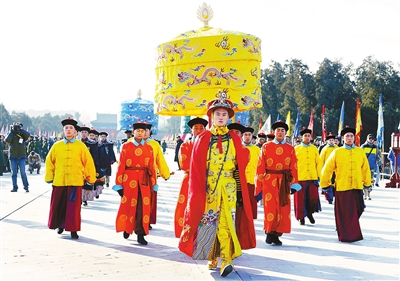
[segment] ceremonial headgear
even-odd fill
[[[93,134],[92,133],[98,136],[99,136],[99,132],[98,131],[94,129],[90,129],[89,132],[89,134]]]
[[[284,122],[282,120],[278,120],[274,122],[271,127],[272,129],[273,130],[274,130],[279,127],[281,127],[285,129],[287,132],[288,130],[288,125]]]
[[[80,131],[83,132],[81,131],[85,131],[89,132],[90,130],[90,128],[85,126],[84,124],[81,128],[80,126]]]
[[[216,108],[223,108],[228,110],[229,119],[230,118],[234,116],[234,112],[233,107],[234,109],[234,104],[228,99],[227,98],[227,89],[222,92],[220,90],[216,96],[217,98],[211,101],[207,104],[207,115],[209,118]]]
[[[349,128],[351,127],[347,126],[341,131],[341,136],[344,136],[345,134],[350,132],[351,133],[355,135],[356,131],[354,128]]]
[[[265,139],[267,137],[265,133],[263,132],[259,132],[257,136],[259,137],[257,138],[264,138]]]
[[[241,132],[243,133],[247,132],[251,132],[253,134],[254,133],[254,129],[250,127],[244,127],[243,131]]]
[[[61,121],[61,123],[63,126],[63,127],[67,125],[72,125],[76,128],[78,123],[77,121],[69,117],[68,118]]]
[[[232,130],[232,129],[240,131],[242,134],[245,127],[242,124],[238,123],[232,123],[230,124],[226,127],[230,130]]]
[[[334,139],[336,138],[336,136],[330,132],[325,138],[325,140]]]
[[[140,123],[140,119],[139,122],[134,123],[133,126],[133,130],[139,129],[143,129],[146,130],[148,124],[141,122]]]
[[[200,124],[204,126],[205,127],[207,126],[208,122],[208,121],[202,118],[197,117],[195,118],[194,118],[189,121],[188,122],[187,124],[191,129],[194,125],[199,124]]]
[[[275,138],[275,134],[272,132],[268,134],[267,133],[267,138],[270,139],[274,139]]]
[[[312,132],[312,130],[304,127],[303,128],[300,132],[301,136],[302,136],[307,133],[311,134]]]
[[[101,136],[103,135],[108,136],[108,133],[104,131],[103,131],[98,134]]]

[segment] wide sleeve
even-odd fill
[[[256,174],[255,177],[255,195],[258,195],[263,189],[263,185],[264,177],[266,169],[265,157],[266,151],[266,145],[263,145],[260,151],[260,153],[258,157]]]
[[[191,143],[187,142],[183,144],[182,144],[179,151],[178,158],[181,169],[186,172],[189,172],[191,155],[190,156],[192,149],[190,149],[190,144]]]
[[[122,187],[124,180],[123,182],[123,177],[125,172],[126,164],[126,160],[127,150],[130,149],[130,145],[133,145],[130,143],[126,143],[122,145],[122,148],[120,153],[120,157],[118,163],[116,174],[115,185],[121,185]]]
[[[84,167],[84,175],[85,181],[91,184],[94,184],[96,181],[96,171],[93,159],[89,151],[86,146],[82,143],[83,159],[82,163]]]
[[[336,168],[336,151],[333,151],[328,158],[323,166],[322,170],[321,171],[320,186],[323,188],[327,187],[331,185],[331,178],[333,173]]]
[[[150,156],[149,167],[152,172],[151,181],[151,187],[154,187],[157,183],[157,175],[154,164],[154,154],[153,147],[150,145],[148,145],[150,153]]]
[[[361,154],[362,163],[361,166],[362,180],[363,186],[370,186],[371,184],[371,173],[369,163],[365,153],[364,152],[359,154]]]
[[[170,177],[170,170],[165,159],[164,155],[161,150],[161,147],[158,142],[155,141],[155,145],[151,147],[153,148],[153,157],[156,157],[156,164],[158,168],[160,176],[164,179],[166,180],[167,179]]]
[[[47,182],[48,183],[53,182],[55,173],[55,159],[56,149],[57,149],[55,145],[53,145],[50,150],[49,153],[46,158],[45,165],[46,166],[45,173],[45,182]]]
[[[289,168],[292,174],[292,179],[291,184],[295,184],[298,183],[298,171],[297,158],[296,153],[294,148],[292,148],[292,151],[290,157],[290,168]]]

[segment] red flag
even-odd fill
[[[321,117],[322,123],[322,137],[321,135],[322,141],[325,141],[326,133],[326,127],[325,112],[325,106],[323,103],[322,108],[322,117],[321,115],[322,119]]]
[[[260,132],[263,126],[263,122],[262,117],[260,117],[259,124],[259,130]]]
[[[360,146],[360,139],[362,127],[361,112],[361,103],[359,98],[357,99],[356,112],[356,127],[355,125],[356,132],[354,144],[357,146]]]
[[[312,132],[311,136],[313,137],[314,129],[313,131],[314,119],[314,109],[315,108],[311,107],[310,122],[309,120],[308,130],[309,128]]]

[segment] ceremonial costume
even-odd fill
[[[364,151],[367,157],[369,163],[371,175],[371,179],[374,177],[375,171],[377,167],[378,160],[380,159],[380,152],[378,148],[374,143],[373,134],[368,134],[367,139],[364,144],[361,145],[361,147]],[[366,199],[371,200],[370,193],[372,190],[372,185],[370,186],[366,186],[364,189],[364,199]]]
[[[57,142],[52,146],[46,159],[45,181],[52,184],[53,188],[51,198],[48,226],[51,229],[59,228],[59,235],[64,229],[71,232],[71,238],[78,239],[76,232],[81,230],[81,217],[80,213],[81,209],[82,186],[86,183],[93,184],[96,180],[96,173],[93,160],[88,150],[84,144],[72,137],[70,140],[66,138]],[[65,128],[68,125],[76,125],[76,121],[71,119],[61,121]]]
[[[153,149],[154,161],[154,168],[156,172],[157,176],[161,176],[164,180],[168,180],[170,176],[170,171],[163,154],[161,150],[161,148],[160,144],[156,141],[152,139],[148,138],[145,142],[150,145]],[[156,224],[157,210],[157,192],[159,191],[152,190],[151,205],[151,211],[150,224]]]
[[[103,170],[106,177],[106,186],[109,186],[109,177],[112,173],[111,166],[116,161],[116,157],[114,151],[114,144],[106,140],[102,141],[101,139],[98,143],[99,153],[99,168]],[[108,133],[104,132],[100,132],[99,135],[102,136],[108,136]]]
[[[251,141],[248,145],[247,143],[243,142],[243,145],[249,150],[250,156],[249,162],[246,168],[246,177],[248,190],[249,194],[249,198],[251,203],[252,209],[253,219],[257,219],[257,212],[258,214],[257,205],[257,200],[255,196],[255,179],[257,167],[258,159],[261,150],[258,146],[251,143]],[[246,128],[245,127],[244,132],[251,132],[255,131],[251,128]]]
[[[330,144],[329,139],[335,139],[336,137],[337,136],[331,134],[326,137],[326,139],[327,143],[321,151],[320,155],[319,164],[319,171],[321,171],[328,158],[333,151],[339,147],[335,144]],[[331,186],[327,188],[327,190],[322,192],[324,195],[326,200],[331,204],[332,204],[336,188],[335,187],[335,173],[334,171],[331,180]]]
[[[143,140],[139,143],[133,140],[123,144],[116,176],[116,186],[122,186],[123,193],[116,220],[116,231],[132,234],[134,230],[137,235],[143,237],[149,233],[148,229],[150,221],[150,201],[151,191],[156,185],[156,173],[154,167],[154,161],[153,150],[151,146],[147,144]]]
[[[179,161],[180,166],[184,173],[184,177],[183,177],[174,216],[174,232],[176,237],[179,238],[181,234],[184,221],[184,212],[187,204],[188,192],[188,185],[190,169],[190,165],[191,157],[195,141],[200,133],[204,131],[208,123],[208,121],[202,118],[197,117],[192,119],[187,123],[191,130],[193,137],[181,145],[178,155]]]
[[[210,129],[200,134],[195,141],[190,162],[188,201],[185,211],[183,229],[180,237],[179,250],[194,259],[209,260],[208,269],[215,269],[218,264],[218,255],[221,259],[222,263],[220,271],[221,276],[227,276],[233,269],[232,260],[242,254],[242,249],[254,248],[256,244],[253,218],[247,188],[245,172],[249,157],[249,151],[244,148],[238,135],[229,131],[226,125],[228,118],[234,115],[232,103],[221,96],[216,100],[211,101],[207,106],[209,118],[212,113],[214,119],[216,113],[223,117],[215,117],[221,124],[217,127],[214,123]],[[238,169],[242,189],[240,193],[237,189],[236,182],[233,176],[236,169]]]
[[[292,186],[298,183],[297,159],[294,147],[287,143],[283,137],[280,143],[276,137],[273,141],[265,143],[262,147],[258,160],[257,171],[255,184],[256,188],[255,194],[262,193],[264,206],[264,229],[267,236],[266,242],[269,244],[273,243],[277,245],[282,245],[278,237],[285,233],[291,233],[291,210],[290,195]],[[272,129],[284,128],[287,132],[288,125],[279,120],[273,124]]]
[[[358,241],[363,239],[359,222],[359,220],[365,208],[363,197],[363,186],[371,186],[371,175],[367,158],[363,149],[355,146],[354,144],[345,144],[332,152],[322,169],[320,183],[323,188],[327,187],[331,185],[331,178],[334,171],[336,172],[336,185],[335,202],[334,206],[336,226],[339,241],[344,242],[349,242]],[[341,135],[346,137],[345,133],[351,133],[355,136],[355,129],[349,128],[342,129]]]
[[[304,218],[308,217],[311,223],[315,223],[312,213],[321,211],[318,189],[318,180],[321,172],[318,170],[319,156],[318,148],[309,142],[305,144],[304,140],[301,144],[296,146],[295,149],[297,159],[298,173],[298,179],[299,183],[303,188],[294,194],[294,211],[296,220],[300,221],[301,226],[305,224]],[[304,133],[305,134],[311,134],[311,129],[304,129],[300,132],[304,139]]]

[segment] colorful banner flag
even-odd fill
[[[270,114],[264,124],[259,131],[260,132],[264,132],[265,134],[269,134],[271,131],[271,116]]]
[[[280,115],[279,113],[278,113],[276,121],[277,121],[281,120]]]
[[[383,150],[385,149],[381,149],[384,147],[384,126],[383,109],[382,94],[380,94],[379,101],[378,118],[377,137],[378,148]]]
[[[343,128],[344,120],[344,102],[343,100],[342,104],[340,116],[339,120],[338,131],[338,138],[341,138],[341,131],[342,131],[344,127]]]
[[[361,102],[359,98],[357,99],[356,112],[356,127],[355,125],[356,132],[354,144],[357,146],[360,146],[361,140],[362,123],[361,116]]]
[[[263,124],[262,116],[261,118],[260,116],[259,123],[259,131],[261,131]]]
[[[294,130],[293,137],[295,137],[296,138],[300,136],[300,110],[298,109],[296,120],[296,122]]]
[[[287,114],[286,121],[285,123],[288,125],[288,130],[286,135],[290,137],[291,135],[291,129],[289,128],[291,128],[290,124],[291,122],[290,118],[291,120],[290,113],[290,109]]]
[[[1,135],[5,135],[5,128],[4,130],[5,125],[3,125],[0,132]]]
[[[310,119],[309,123],[308,128],[309,129],[312,131],[311,136],[312,137],[313,137],[314,129],[313,131],[314,119],[314,109],[315,108],[311,107]]]
[[[321,138],[323,142],[325,141],[326,133],[326,127],[325,110],[325,106],[323,103],[322,108],[321,118],[322,128],[322,133]]]

